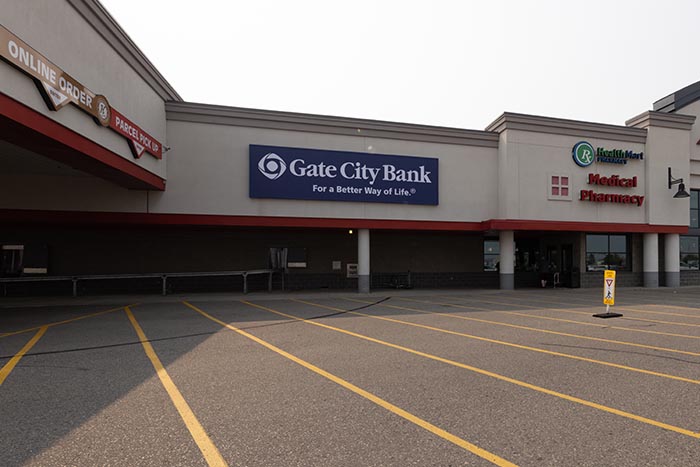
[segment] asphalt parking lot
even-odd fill
[[[671,290],[618,289],[616,310],[625,316],[604,321],[591,315],[603,311],[601,290],[443,291],[389,291],[370,294],[206,295],[161,298],[155,297],[0,301],[0,464],[4,466],[235,466],[490,466],[700,466],[700,288]]]

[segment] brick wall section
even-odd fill
[[[332,276],[344,273],[347,263],[357,263],[357,233],[351,235],[344,229],[306,230],[290,229],[218,228],[167,226],[137,227],[102,226],[92,227],[67,227],[54,226],[45,228],[0,228],[0,244],[44,245],[48,247],[48,273],[55,276],[74,275],[121,274],[264,269],[269,266],[269,251],[270,247],[305,248],[307,255],[307,268],[292,270],[291,274],[320,274]],[[481,233],[439,232],[372,231],[371,236],[371,262],[373,271],[392,273],[460,271],[483,272],[483,242]],[[341,261],[342,271],[333,271],[333,261]],[[321,286],[325,280],[319,277],[315,279]]]
[[[410,279],[408,273],[379,273],[371,274],[371,289],[429,288],[498,288],[499,284],[498,274],[493,272],[410,272]],[[286,290],[335,289],[357,289],[357,279],[347,279],[344,274],[316,274],[290,273],[285,278],[285,286]],[[277,278],[273,283],[274,290],[279,290],[281,284]]]
[[[498,273],[492,272],[441,272],[439,273],[411,273],[411,281],[414,288],[440,288],[447,287],[470,288],[489,288],[491,289],[498,288],[500,279]]]
[[[639,272],[623,271],[618,271],[616,277],[616,287],[639,287],[643,286],[643,273]],[[594,288],[599,287],[602,289],[604,281],[604,273],[602,272],[589,272],[581,273],[580,278],[581,288]]]
[[[700,271],[696,270],[689,270],[687,271],[681,271],[680,276],[680,282],[681,286],[695,286],[700,285]]]
[[[285,290],[291,291],[298,290],[329,289],[357,289],[357,279],[347,279],[344,274],[332,273],[320,273],[316,274],[300,273],[289,273],[284,277],[285,285],[284,283]],[[273,290],[280,290],[282,284],[277,281],[273,283]]]

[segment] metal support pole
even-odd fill
[[[273,273],[271,270],[268,274],[268,292],[272,292],[272,287]]]
[[[73,285],[72,295],[73,297],[77,297],[77,285],[78,279],[77,277],[73,277],[72,280],[72,287]]]
[[[162,294],[163,296],[167,295],[167,275],[162,275]]]
[[[246,294],[248,293],[247,277],[247,273],[244,272],[243,275],[243,293]]]

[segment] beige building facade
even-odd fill
[[[19,2],[0,0],[0,238],[2,278],[84,277],[273,269],[277,286],[289,289],[347,288],[365,291],[385,287],[600,287],[604,269],[617,269],[619,286],[659,286],[700,285],[698,265],[698,191],[700,187],[700,129],[695,117],[700,113],[700,82],[657,101],[651,110],[633,109],[626,125],[611,125],[505,112],[482,131],[218,106],[184,102],[97,0],[39,1],[30,14]],[[60,289],[48,281],[7,281],[5,293],[54,293]],[[228,287],[223,279],[196,277],[172,285],[193,291]],[[103,287],[151,290],[156,283],[114,280]],[[84,292],[102,292],[99,280]]]

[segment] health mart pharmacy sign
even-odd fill
[[[645,196],[633,193],[611,193],[606,190],[602,192],[596,191],[595,187],[601,187],[617,189],[628,189],[637,188],[638,184],[637,176],[626,178],[616,175],[602,175],[589,172],[587,182],[594,189],[584,189],[580,191],[580,200],[595,203],[609,203],[640,207],[644,204]],[[573,146],[572,153],[574,162],[580,167],[590,167],[594,162],[603,163],[626,165],[628,161],[643,160],[644,156],[643,152],[635,152],[631,150],[596,148],[586,141],[580,141]]]
[[[591,189],[585,189],[580,191],[580,200],[597,203],[612,203],[640,207],[643,205],[645,196],[641,195],[626,193],[616,193],[598,192]],[[598,186],[620,188],[624,189],[637,187],[637,175],[630,178],[623,178],[618,175],[604,176],[592,173],[588,175],[588,184]]]
[[[572,156],[575,163],[581,167],[587,167],[595,162],[602,163],[617,164],[626,165],[631,160],[644,160],[644,152],[636,152],[626,149],[609,149],[602,147],[594,148],[588,141],[580,141],[572,148]]]
[[[438,205],[438,160],[434,158],[295,148],[254,145],[249,146],[249,178],[251,198],[266,198],[412,204],[421,205]]]

